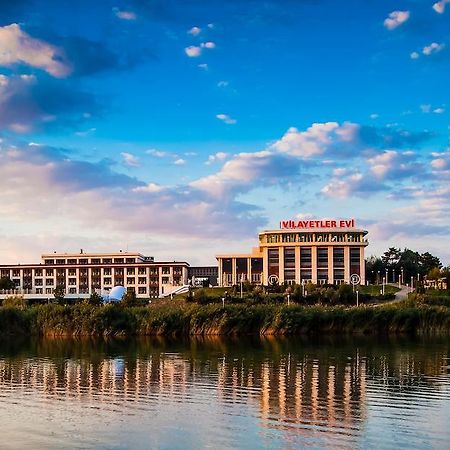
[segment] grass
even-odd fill
[[[359,287],[359,291],[365,294],[371,295],[374,296],[378,296],[382,290],[382,285],[369,285],[365,286],[361,286]],[[399,288],[391,285],[386,285],[385,288],[385,293],[388,294],[394,294],[400,290]]]
[[[70,335],[74,336],[89,335],[95,336],[102,335],[195,335],[272,334],[276,335],[295,334],[333,334],[444,333],[450,333],[450,307],[439,305],[430,305],[411,299],[404,302],[376,307],[315,306],[260,304],[251,305],[239,304],[229,304],[224,307],[220,304],[199,305],[195,304],[161,304],[150,307],[135,307],[127,308],[117,305],[110,305],[98,307],[82,304],[72,306],[50,305],[35,306],[24,309],[12,307],[0,307],[0,335]]]

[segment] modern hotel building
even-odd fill
[[[317,284],[334,284],[349,283],[351,275],[359,275],[353,279],[365,285],[365,267],[364,250],[368,243],[366,237],[367,231],[355,227],[355,219],[345,220],[288,220],[280,222],[280,229],[264,231],[259,234],[259,246],[253,249],[250,254],[217,255],[219,270],[219,286],[231,286],[244,281],[262,285],[277,284],[299,284],[310,282]]]
[[[53,295],[54,289],[59,286],[64,288],[67,298],[82,298],[87,297],[94,292],[108,292],[112,287],[120,285],[136,292],[137,297],[144,298],[152,298],[170,294],[182,286],[187,285],[189,264],[185,262],[155,262],[153,257],[146,257],[139,253],[120,252],[116,253],[86,253],[82,252],[73,254],[55,253],[42,255],[40,264],[0,265],[0,277],[7,277],[15,283],[17,292],[33,298],[46,298]],[[0,298],[7,293],[0,293]]]

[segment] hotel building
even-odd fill
[[[219,270],[219,286],[227,287],[245,281],[255,284],[267,285],[272,284],[300,284],[310,282],[317,284],[334,284],[349,283],[351,275],[359,275],[355,278],[360,284],[365,284],[365,267],[364,250],[368,243],[366,237],[367,231],[355,227],[355,220],[288,220],[280,222],[280,230],[269,230],[259,233],[259,246],[253,249],[250,254],[217,255]]]
[[[138,253],[123,252],[113,253],[86,253],[82,252],[73,254],[59,253],[46,254],[42,255],[40,264],[19,265],[0,265],[0,277],[7,277],[15,283],[17,293],[24,294],[26,298],[47,298],[53,295],[55,287],[63,287],[68,298],[86,298],[94,292],[108,292],[113,286],[123,286],[130,290],[134,290],[138,298],[153,298],[168,295],[183,286],[187,285],[189,264],[185,262],[155,262],[153,257],[148,257]],[[4,298],[8,293],[0,291],[0,298]]]

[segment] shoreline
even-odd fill
[[[375,308],[367,306],[351,307],[337,306],[267,305],[198,305],[194,304],[157,307],[125,307],[118,305],[111,305],[98,307],[82,304],[71,306],[53,305],[55,304],[34,306],[23,309],[6,307],[0,307],[0,336],[30,336],[61,337],[108,336],[112,337],[145,336],[243,336],[248,335],[271,336],[306,335],[333,335],[444,334],[450,334],[450,309],[446,306],[426,305],[408,301],[400,303],[381,305]]]

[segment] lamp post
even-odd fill
[[[386,268],[385,271],[385,282],[388,283],[388,268]]]
[[[380,270],[378,270],[377,273],[377,283],[375,284],[381,284],[379,283],[380,281]]]
[[[401,284],[404,284],[404,269],[405,268],[401,267]]]
[[[414,283],[413,285],[414,281],[414,277],[412,275],[411,278],[411,292],[413,292],[414,288]]]
[[[386,294],[385,293],[385,277],[383,277],[382,282],[382,295]]]

